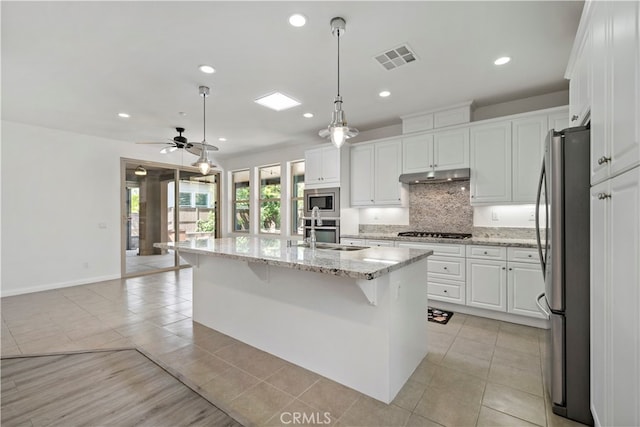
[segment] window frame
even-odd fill
[[[238,169],[240,170],[231,171],[231,225],[231,231],[234,233],[242,233],[249,234],[251,230],[251,205],[252,207],[251,198],[251,191],[252,187],[251,182],[251,176],[250,169]],[[247,194],[247,199],[237,199],[236,174],[247,173],[248,177],[246,181],[240,181],[238,182],[244,183],[246,182]],[[247,224],[247,229],[236,229],[237,222],[238,204],[246,204]],[[244,186],[240,188],[246,187]]]

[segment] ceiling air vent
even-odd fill
[[[381,66],[387,70],[391,70],[406,64],[413,62],[417,60],[415,53],[409,48],[408,44],[404,44],[395,48],[388,50],[377,55],[374,58]]]

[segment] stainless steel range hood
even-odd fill
[[[429,183],[439,183],[451,181],[470,180],[470,168],[463,168],[461,169],[457,169],[434,171],[405,174],[400,175],[399,180],[400,182],[408,184]]]

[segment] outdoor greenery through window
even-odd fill
[[[240,171],[236,171],[232,173],[233,197],[233,230],[237,232],[249,232],[250,226],[250,175],[249,170],[244,170]]]
[[[292,235],[302,235],[304,230],[304,224],[302,218],[304,214],[304,184],[305,162],[302,160],[291,163],[291,225],[292,223],[291,231]]]
[[[279,234],[281,221],[281,169],[280,165],[276,165],[259,168],[260,190],[259,196],[260,216],[260,233],[270,233]]]

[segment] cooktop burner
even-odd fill
[[[398,236],[403,237],[426,237],[435,238],[458,239],[467,239],[472,237],[472,234],[462,233],[445,233],[441,232],[421,231],[409,231],[407,232],[402,232],[398,233]]]

